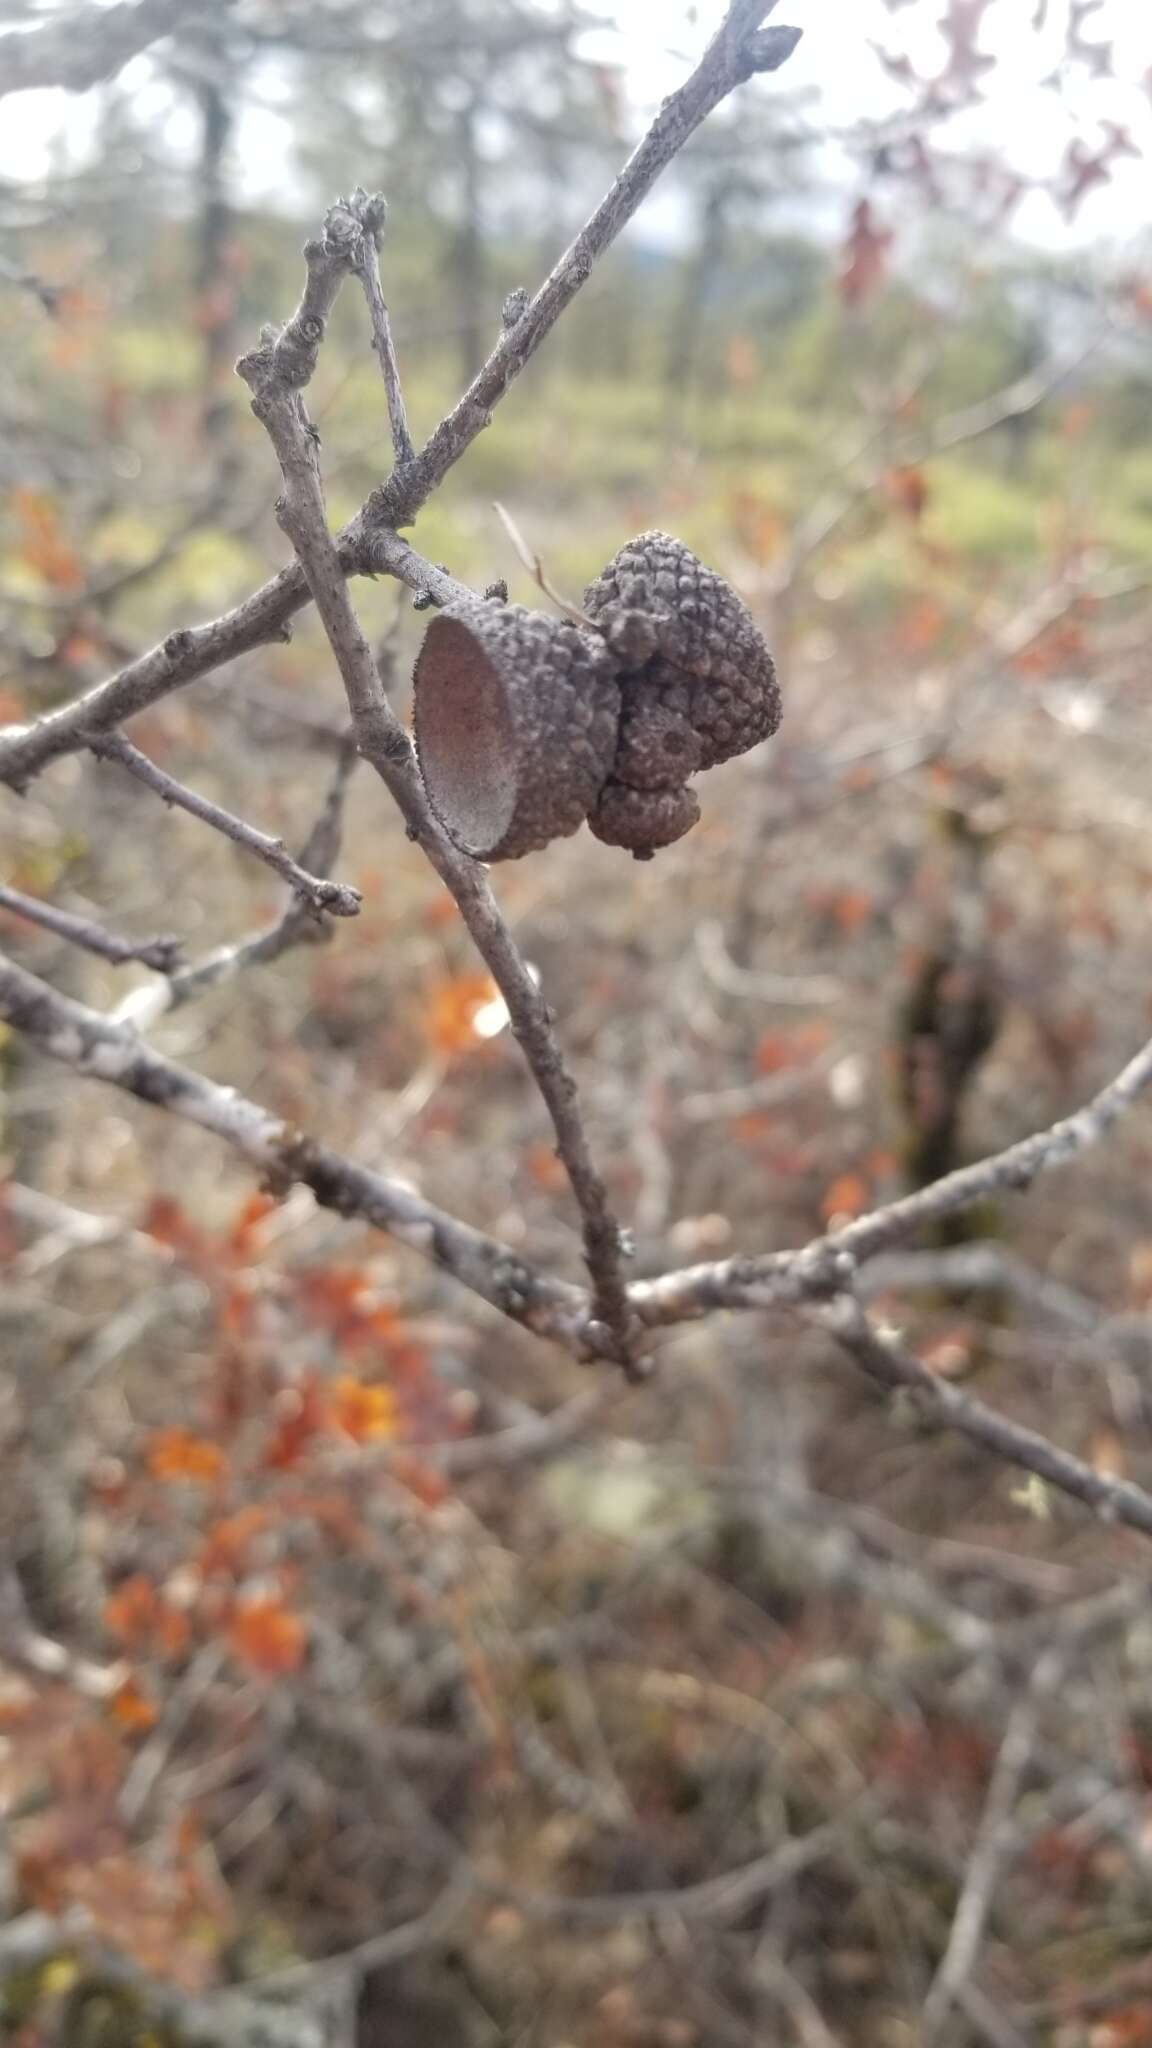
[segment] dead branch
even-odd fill
[[[95,734],[88,744],[99,759],[111,759],[160,796],[167,805],[180,808],[255,855],[290,884],[296,894],[314,915],[356,916],[361,904],[360,892],[349,886],[312,875],[292,858],[282,840],[271,837],[176,780],[118,733]]]
[[[493,410],[673,157],[718,103],[753,74],[777,69],[794,50],[800,31],[790,28],[759,28],[777,0],[732,0],[721,26],[689,79],[663,106],[649,130],[599,206],[514,325],[505,331],[472,385],[415,457],[393,476],[335,538],[342,573],[392,573],[393,527],[408,523],[490,419]],[[93,732],[107,732],[184,685],[263,644],[286,638],[289,619],[308,602],[308,585],[298,564],[276,575],[241,604],[207,625],[171,633],[162,643],[80,697],[28,725],[0,730],[0,782],[20,791],[53,760],[86,747]],[[322,337],[329,281],[335,291],[348,266],[342,262],[302,314],[319,329],[288,326],[287,362],[303,362]]]
[[[321,1205],[345,1216],[357,1216],[392,1235],[438,1265],[513,1320],[579,1350],[585,1343],[586,1301],[580,1290],[539,1274],[511,1250],[439,1210],[404,1185],[347,1160],[289,1127],[254,1102],[181,1066],[148,1048],[130,1024],[110,1019],[62,995],[24,969],[0,955],[0,1017],[25,1034],[48,1056],[210,1131],[234,1147],[274,1188],[307,1185]]]
[[[94,12],[88,5],[68,9],[29,29],[13,29],[0,36],[0,97],[16,92],[53,87],[79,93],[115,75],[134,57],[163,36],[214,11],[214,0],[121,0],[117,4]]]
[[[1068,1163],[1099,1142],[1152,1083],[1152,1043],[1151,1039],[1110,1083],[1075,1113],[997,1153],[952,1173],[928,1187],[886,1205],[809,1244],[801,1251],[735,1258],[683,1268],[634,1286],[631,1297],[646,1323],[676,1322],[720,1308],[754,1308],[786,1303],[829,1287],[837,1289],[862,1262],[918,1233],[924,1226],[1000,1193],[1022,1191],[1043,1173]]]
[[[7,885],[0,884],[0,909],[37,925],[97,956],[117,965],[139,963],[168,975],[178,964],[181,942],[170,935],[132,942],[109,931],[92,920],[43,902]]]
[[[1119,1522],[1152,1536],[1152,1495],[1133,1482],[1108,1475],[1056,1446],[1042,1435],[998,1413],[933,1372],[893,1337],[877,1329],[852,1297],[843,1294],[813,1313],[868,1376],[889,1390],[908,1389],[927,1418],[955,1430],[1064,1493],[1080,1500],[1105,1522]]]
[[[409,830],[447,886],[508,1007],[511,1024],[551,1118],[561,1159],[581,1213],[585,1254],[592,1283],[595,1313],[585,1335],[593,1352],[613,1357],[630,1371],[637,1370],[637,1331],[621,1271],[622,1239],[603,1182],[592,1161],[575,1090],[555,1037],[548,1005],[516,947],[481,868],[455,847],[430,809],[410,741],[390,705],[353,606],[326,518],[316,439],[299,394],[314,366],[320,338],[308,329],[305,344],[286,344],[292,322],[284,334],[242,359],[237,368],[254,393],[253,408],[272,441],[285,482],[277,513],[297,552],[343,680],[360,753],[376,769],[405,817]],[[346,228],[352,201],[329,213],[323,238],[305,249],[310,279],[300,305],[322,302],[331,290],[334,271],[352,269],[357,245]],[[376,202],[361,194],[358,210],[368,218]]]

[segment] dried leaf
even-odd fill
[[[826,1191],[820,1205],[821,1213],[827,1223],[831,1223],[834,1218],[856,1218],[868,1207],[869,1193],[867,1185],[862,1177],[855,1173],[845,1173],[834,1180]]]
[[[442,983],[431,992],[426,1011],[426,1028],[428,1038],[438,1051],[449,1056],[477,1049],[484,1041],[485,1034],[477,1031],[477,1019],[492,1005],[500,1001],[499,991],[490,976],[468,975]]]
[[[306,1649],[307,1633],[304,1621],[273,1595],[243,1601],[234,1611],[228,1625],[228,1641],[235,1655],[253,1669],[267,1675],[287,1674],[300,1668]]]
[[[838,280],[840,295],[846,307],[856,308],[875,292],[884,279],[894,237],[892,231],[879,225],[869,200],[863,197],[854,208],[849,233],[844,246]]]
[[[367,1385],[348,1374],[334,1380],[330,1398],[330,1416],[333,1426],[342,1430],[358,1443],[388,1441],[395,1437],[397,1429],[397,1408],[395,1396],[391,1389],[380,1385]]]
[[[152,1438],[146,1452],[148,1468],[156,1478],[188,1481],[199,1484],[210,1484],[222,1475],[226,1467],[226,1460],[219,1446],[179,1426],[173,1426],[159,1432]]]
[[[153,1701],[147,1697],[135,1679],[130,1677],[118,1688],[109,1701],[109,1710],[114,1720],[127,1734],[146,1734],[155,1726],[159,1716],[159,1710]]]

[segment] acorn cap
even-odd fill
[[[418,655],[414,680],[414,734],[421,772],[434,810],[455,844],[485,862],[516,858],[576,831],[596,801],[613,762],[620,713],[619,664],[600,635],[517,605],[478,601],[447,606],[432,619]]]
[[[584,609],[621,660],[625,711],[651,702],[685,717],[700,741],[699,767],[706,768],[746,751],[775,732],[780,722],[781,701],[773,662],[761,633],[737,593],[678,540],[654,530],[640,535],[624,546],[584,593]]]
[[[676,841],[699,821],[700,807],[695,792],[686,787],[642,790],[611,780],[602,791],[598,802],[588,819],[590,830],[605,843],[626,848],[638,859],[650,859],[655,851]]]

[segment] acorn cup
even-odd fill
[[[457,845],[484,862],[515,858],[576,831],[585,818],[595,836],[644,860],[686,834],[701,814],[689,777],[751,748],[777,730],[782,704],[771,655],[749,612],[729,585],[668,534],[649,531],[623,547],[584,593],[588,629],[513,605],[476,600],[445,608],[430,624],[415,669],[415,741],[432,807]]]
[[[620,713],[619,662],[600,635],[517,605],[478,601],[448,606],[431,621],[420,650],[414,676],[414,734],[421,772],[433,809],[456,845],[485,863],[516,858],[575,832],[593,807],[609,774],[616,749]]]
[[[588,820],[592,832],[606,842],[626,847],[641,861],[685,834],[700,818],[699,802],[686,783],[690,775],[748,750],[778,729],[782,706],[772,658],[751,616],[732,588],[676,539],[654,530],[627,543],[586,590],[583,607],[621,659],[622,716],[613,772]]]

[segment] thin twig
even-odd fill
[[[755,73],[774,70],[790,56],[801,32],[783,27],[756,32],[776,0],[733,0],[717,33],[684,86],[665,102],[648,132],[593,215],[512,327],[506,330],[472,385],[418,454],[377,491],[335,539],[343,573],[396,573],[393,527],[408,523],[490,419],[493,409],[588,278],[595,263],[634,214],[661,172],[717,103]],[[205,626],[180,630],[88,692],[30,724],[0,731],[0,782],[20,791],[53,760],[86,747],[92,732],[113,729],[177,689],[262,644],[287,638],[289,618],[308,602],[308,585],[298,564],[292,564],[232,610]],[[318,347],[331,298],[299,308],[290,349]]]
[[[161,797],[165,803],[182,809],[258,857],[284,879],[316,915],[326,912],[340,917],[356,916],[362,903],[359,890],[309,873],[289,854],[283,841],[264,833],[168,775],[120,733],[96,733],[89,738],[90,749],[98,758],[113,760]]]
[[[982,1445],[1004,1461],[1019,1467],[1085,1504],[1103,1521],[1121,1523],[1152,1536],[1152,1495],[1136,1484],[1101,1471],[1060,1448],[1039,1433],[1005,1417],[931,1371],[894,1338],[878,1330],[851,1296],[843,1295],[811,1312],[869,1377],[888,1389],[909,1389],[929,1417]]]
[[[94,12],[85,4],[28,29],[14,29],[0,36],[0,97],[12,92],[53,87],[79,93],[112,76],[152,42],[208,12],[207,0],[118,0],[116,4]]]
[[[378,252],[387,207],[379,194],[371,199],[359,189],[352,196],[352,207],[359,203],[357,217],[361,228],[354,263],[368,307],[373,337],[373,347],[378,359],[385,389],[396,466],[401,467],[412,460],[415,452],[409,429],[392,332],[379,271]]]
[[[235,1089],[219,1085],[153,1051],[127,1022],[107,1017],[59,993],[42,980],[0,954],[0,1018],[26,1034],[46,1055],[209,1131],[235,1148],[279,1192],[296,1183],[309,1187],[319,1204],[345,1217],[356,1216],[414,1249],[515,1321],[576,1351],[586,1348],[587,1299],[580,1289],[541,1275],[519,1255],[421,1198],[410,1186],[364,1168],[301,1134]]]
[[[1056,1646],[1039,1659],[1025,1694],[1014,1705],[992,1775],[974,1846],[970,1856],[945,1951],[925,1999],[922,2018],[924,2048],[929,2048],[974,1969],[1000,1873],[1012,1847],[1011,1821],[1035,1746],[1042,1708],[1064,1671],[1067,1652]]]
[[[956,1171],[924,1189],[890,1203],[809,1244],[803,1250],[729,1259],[685,1268],[636,1285],[631,1299],[647,1323],[679,1322],[715,1308],[760,1307],[793,1301],[845,1283],[856,1265],[918,1233],[923,1227],[1002,1192],[1026,1190],[1040,1174],[1068,1163],[1102,1140],[1152,1082],[1152,1039],[1116,1077],[1075,1113],[997,1153]]]
[[[152,983],[132,992],[113,1013],[116,1021],[133,1023],[137,1029],[148,1029],[168,1010],[177,1008],[256,966],[271,964],[296,945],[317,943],[330,937],[331,927],[317,920],[308,903],[294,892],[282,914],[266,927],[219,948],[169,975],[165,981]],[[319,817],[300,851],[299,860],[310,874],[323,879],[339,857],[342,840],[343,812],[347,784],[360,758],[346,733],[340,741],[341,752]]]
[[[592,1161],[573,1081],[563,1062],[546,1000],[523,962],[480,866],[456,848],[431,811],[409,739],[388,702],[352,602],[326,518],[316,439],[298,392],[303,353],[295,356],[291,380],[281,372],[282,339],[242,358],[238,370],[253,391],[253,409],[268,432],[285,478],[277,516],[296,549],[343,680],[360,750],[390,790],[415,838],[452,894],[466,924],[508,1007],[511,1024],[553,1123],[560,1156],[581,1213],[585,1253],[596,1309],[587,1334],[592,1352],[611,1357],[630,1371],[638,1371],[637,1325],[628,1304],[622,1269],[622,1240],[603,1182]],[[326,277],[348,244],[340,236],[307,245],[306,260]]]
[[[593,623],[583,611],[562,596],[548,578],[540,554],[532,550],[509,512],[499,501],[493,501],[493,507],[521,563],[538,587],[572,624],[585,628],[592,628]]]
[[[87,918],[43,902],[7,885],[0,884],[0,908],[41,927],[116,965],[140,963],[162,974],[171,974],[176,967],[181,953],[181,941],[173,936],[160,936],[136,942],[122,938]]]
[[[590,275],[595,262],[615,240],[664,170],[717,105],[755,73],[775,70],[792,54],[801,32],[792,28],[759,28],[778,0],[731,0],[722,22],[689,79],[664,101],[649,129],[601,202],[517,320],[503,329],[491,353],[465,393],[412,461],[370,497],[365,508],[367,526],[389,529],[408,524],[490,420],[492,411]]]

